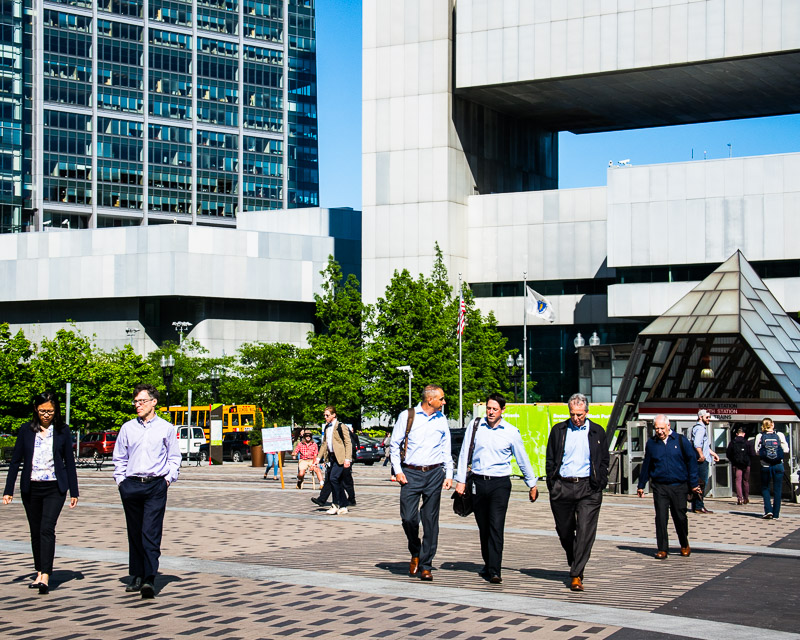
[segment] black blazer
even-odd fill
[[[590,486],[595,491],[602,491],[607,484],[609,462],[610,458],[605,430],[587,418],[590,456]],[[558,477],[563,458],[567,428],[570,421],[564,421],[553,426],[549,436],[546,451],[546,482],[549,490],[551,490],[554,482]]]
[[[11,460],[3,495],[13,495],[14,488],[20,465],[24,461],[20,485],[21,492],[26,494],[30,491],[32,464],[36,434],[31,430],[30,425],[23,425],[19,431]],[[65,428],[60,432],[55,429],[53,442],[54,454],[54,468],[59,490],[64,495],[69,488],[70,497],[79,497],[76,468],[69,429]]]

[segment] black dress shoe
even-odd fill
[[[489,582],[493,584],[500,584],[502,583],[502,579],[500,575],[494,574],[489,578]]]
[[[42,582],[41,582],[36,586],[38,586],[38,590],[40,595],[48,594],[49,592],[49,585]]]
[[[142,599],[151,599],[155,597],[154,579],[148,578],[142,582],[140,591]]]
[[[139,592],[141,589],[143,580],[142,577],[137,576],[132,578],[128,585],[126,587],[125,591],[130,593],[133,592]]]
[[[35,582],[29,583],[28,588],[31,589],[37,589],[41,583],[37,581]]]
[[[317,497],[311,497],[311,501],[318,506],[322,507],[325,506],[325,502],[321,500]]]

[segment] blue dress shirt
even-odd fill
[[[178,480],[181,457],[175,426],[155,415],[150,421],[144,422],[138,417],[123,424],[117,438],[112,458],[114,465],[114,478],[118,485],[127,477],[134,476],[144,477],[163,476],[171,484]]]
[[[450,433],[447,420],[441,411],[437,411],[429,416],[422,409],[420,403],[414,408],[415,414],[412,428],[409,434],[406,452],[405,463],[415,466],[424,466],[442,463],[444,465],[447,479],[453,479],[453,462],[451,454],[451,444]],[[390,454],[392,466],[395,474],[402,473],[400,453],[407,426],[408,410],[404,410],[398,417],[393,430],[390,445]]]
[[[563,456],[559,476],[566,478],[582,478],[590,476],[591,469],[590,465],[589,430],[589,420],[587,419],[582,427],[576,427],[570,419],[567,429]]]
[[[511,456],[516,459],[528,487],[534,487],[537,480],[526,452],[518,429],[502,419],[492,429],[488,424],[485,417],[479,422],[476,434],[471,468],[473,473],[486,476],[503,477],[511,475]],[[474,421],[467,427],[458,462],[457,482],[464,483],[466,479],[469,451]]]

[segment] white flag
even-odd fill
[[[547,299],[533,290],[528,285],[527,287],[525,304],[526,312],[529,315],[542,320],[551,324],[555,322],[555,313],[551,304]]]

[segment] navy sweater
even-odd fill
[[[643,489],[649,479],[657,483],[666,484],[688,483],[691,488],[698,486],[699,479],[697,470],[696,453],[688,439],[684,436],[672,431],[665,442],[655,435],[646,443],[645,455],[638,483],[638,488]]]

